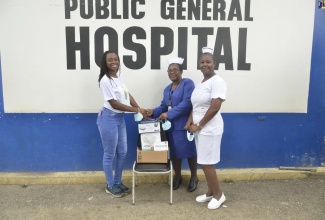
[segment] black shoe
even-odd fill
[[[179,188],[180,184],[182,184],[182,178],[178,179],[174,179],[173,182],[173,190],[175,190]]]
[[[124,195],[124,193],[122,192],[120,188],[115,185],[111,187],[106,186],[106,190],[105,188],[106,193],[110,194],[115,197],[123,197]]]
[[[130,192],[129,188],[122,183],[118,184],[117,183],[117,188],[118,186],[121,190],[123,194],[130,194]]]
[[[191,179],[188,186],[187,191],[190,192],[194,192],[192,191],[196,190],[198,183],[199,182],[198,179],[193,180]]]

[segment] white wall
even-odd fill
[[[231,42],[231,57],[223,48],[221,55],[227,55],[227,61],[233,60],[233,70],[225,70],[225,65],[221,63],[217,72],[228,82],[228,96],[223,108],[223,112],[307,112],[307,108],[315,1],[305,0],[292,1],[286,0],[264,0],[238,1],[226,1],[225,19],[212,20],[214,3],[208,3],[206,8],[211,8],[211,12],[202,13],[199,20],[189,19],[187,1],[181,6],[183,19],[163,19],[161,12],[165,10],[160,3],[165,1],[108,1],[109,19],[96,19],[95,15],[88,19],[83,19],[80,13],[82,1],[76,0],[77,9],[71,12],[69,20],[65,14],[68,10],[63,1],[43,0],[12,0],[10,1],[0,1],[0,42],[5,112],[96,112],[101,106],[103,101],[97,82],[99,68],[95,62],[95,54],[108,49],[109,42],[117,44],[122,63],[122,75],[131,92],[141,106],[145,108],[153,107],[160,103],[163,88],[170,82],[166,72],[168,58],[180,55],[186,56],[187,68],[182,75],[198,82],[203,78],[197,67],[197,57],[201,46],[205,44],[212,47],[221,42]],[[67,69],[67,39],[66,26],[75,30],[75,42],[80,40],[79,27],[89,29],[89,46],[90,68],[81,69],[80,53],[76,51],[76,69]],[[145,48],[145,65],[138,69],[133,64],[126,68],[122,57],[132,55],[134,62],[144,57],[136,57],[136,52],[125,48],[125,31],[134,25],[145,31],[144,40],[132,36],[133,42],[140,44]],[[103,40],[104,48],[96,51],[94,35],[103,27],[110,27],[117,32],[118,42],[109,37]],[[244,40],[245,63],[250,64],[249,70],[238,70],[239,29],[247,31],[247,41]],[[188,28],[186,50],[178,50],[179,27]],[[152,46],[157,46],[157,39],[161,40],[160,46],[169,49],[167,55],[161,55],[159,60],[153,60]],[[171,29],[173,33],[172,38],[154,37],[152,30],[158,27]],[[198,36],[192,31],[198,27],[210,28],[213,32],[205,40],[204,36],[198,40]],[[131,11],[146,13],[142,19],[133,19]],[[121,15],[121,19],[113,19],[114,2],[117,3],[116,14]],[[217,36],[217,31],[226,30],[230,30],[229,38],[224,34]],[[129,2],[128,19],[124,19],[126,14],[122,8]],[[235,14],[233,20],[228,20],[232,10]],[[204,9],[205,1],[201,0],[201,13]],[[136,3],[137,8],[131,8],[132,2]],[[204,20],[203,13],[210,19]],[[185,38],[181,38],[181,43],[186,42]],[[152,65],[161,66],[157,70]],[[67,1],[72,6],[74,1]],[[86,5],[92,1],[85,1]],[[166,5],[172,8],[176,6]],[[238,19],[241,14],[242,20]]]

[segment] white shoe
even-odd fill
[[[206,194],[198,196],[196,198],[197,203],[198,202],[207,202],[212,200],[213,196],[206,196]]]
[[[222,195],[220,199],[218,200],[214,198],[212,198],[212,199],[208,204],[208,209],[216,209],[218,208],[225,202],[226,198],[222,192]]]

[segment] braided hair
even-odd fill
[[[117,55],[119,64],[118,67],[118,71],[120,71],[120,59],[117,53],[118,52],[112,51],[105,51],[102,57],[100,67],[100,72],[98,80],[98,82],[99,84],[101,80],[104,75],[105,75],[109,78],[111,79],[111,77],[108,72],[108,66],[107,68],[106,58],[107,54],[111,53],[115,53]]]

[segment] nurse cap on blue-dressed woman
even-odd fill
[[[174,58],[170,58],[168,61],[168,63],[169,65],[175,63],[175,64],[179,64],[182,65],[184,60],[185,59],[180,57],[176,57]]]

